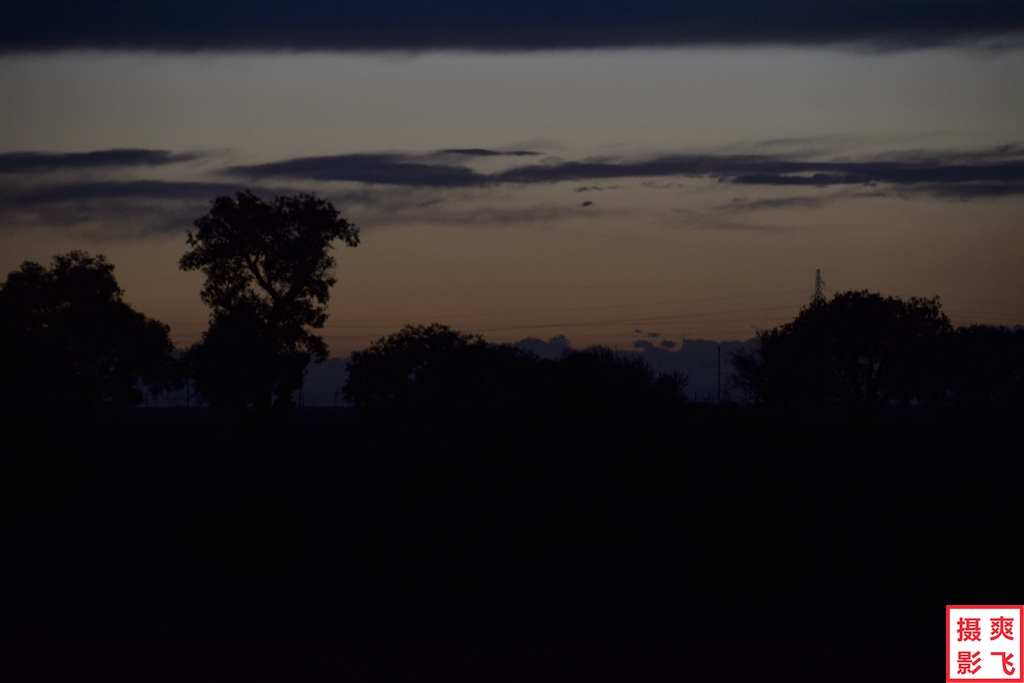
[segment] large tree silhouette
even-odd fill
[[[142,386],[156,392],[173,383],[174,364],[168,327],[133,310],[124,300],[111,266],[102,255],[92,257],[82,252],[75,251],[54,257],[51,268],[27,261],[0,286],[0,386],[4,387],[0,401],[7,408],[46,408],[87,409],[131,406],[143,401]]]
[[[336,281],[331,272],[336,260],[328,253],[337,238],[354,248],[359,242],[358,229],[343,218],[330,202],[306,193],[267,202],[248,191],[214,199],[210,212],[194,221],[195,232],[189,232],[187,242],[191,249],[179,260],[182,270],[199,270],[207,276],[200,296],[211,309],[211,323],[200,345],[189,353],[198,388],[214,405],[230,407],[291,407],[291,394],[301,386],[303,372],[310,359],[324,360],[328,350],[322,338],[309,330],[323,328],[330,288]]]
[[[817,301],[803,309],[795,320],[775,329],[759,332],[760,347],[754,353],[740,352],[735,356],[739,384],[756,400],[780,408],[810,408],[833,404],[853,412],[873,411],[890,402],[925,401],[938,398],[942,391],[941,355],[946,340],[953,330],[937,299],[912,298],[906,301],[865,291],[836,293],[831,301]]]

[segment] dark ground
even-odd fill
[[[285,424],[174,410],[136,411],[120,418],[11,420],[2,454],[4,599],[0,671],[2,680],[435,681],[871,681],[942,681],[944,666],[944,604],[1023,604],[1020,416],[902,416],[874,422],[784,418],[749,411],[691,407],[659,415],[613,414],[551,418],[454,416],[428,420],[369,417],[329,409],[301,411]]]

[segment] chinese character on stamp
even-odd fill
[[[1024,672],[1022,668],[1021,623],[1024,618],[1024,605],[947,605],[946,610],[946,633],[947,683],[962,681],[989,682],[1004,681],[1024,681]]]

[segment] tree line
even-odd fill
[[[3,408],[86,410],[129,407],[141,403],[144,389],[153,393],[180,388],[188,380],[209,405],[226,410],[288,413],[309,362],[327,358],[327,345],[315,331],[323,328],[336,262],[330,251],[336,241],[356,248],[360,232],[326,200],[305,194],[265,201],[248,191],[215,199],[209,212],[195,220],[178,267],[202,272],[206,278],[200,296],[210,310],[210,322],[199,343],[178,352],[169,339],[169,327],[130,308],[106,258],[77,251],[55,256],[49,268],[27,261],[0,286],[0,374]],[[988,326],[953,327],[936,298],[905,300],[862,291],[837,293],[830,301],[815,299],[790,323],[758,333],[758,349],[737,353],[735,382],[750,402],[785,411],[837,406],[849,413],[873,413],[889,405],[964,406],[970,407],[1019,406],[1024,402],[1024,331]],[[569,351],[559,360],[543,360],[525,351],[437,325],[407,327],[352,354],[344,396],[363,409],[409,411],[625,408],[677,405],[687,378],[677,373],[656,373],[639,355],[598,347]]]
[[[734,358],[737,369],[736,382],[752,401],[778,409],[802,410],[836,406],[851,414],[876,413],[888,405],[921,405],[937,409],[947,407],[978,408],[1024,405],[1024,329],[976,325],[954,327],[941,309],[939,298],[903,300],[865,291],[837,292],[831,300],[813,300],[792,322],[758,333],[759,345],[755,351],[738,351]]]

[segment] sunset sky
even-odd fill
[[[362,230],[360,246],[335,248],[338,264],[325,335],[334,355],[344,355],[408,323],[442,322],[497,342],[565,334],[576,347],[599,342],[628,349],[641,331],[670,339],[742,339],[791,319],[811,295],[818,267],[830,292],[861,288],[902,297],[938,295],[954,323],[1024,324],[1024,3],[999,0],[910,0],[846,2],[539,3],[385,2],[366,8],[347,3],[212,2],[126,5],[100,0],[84,11],[76,3],[40,2],[13,12],[0,29],[0,267],[3,273],[75,248],[107,255],[133,307],[170,325],[179,346],[197,342],[208,317],[199,297],[201,274],[178,271],[186,231],[214,197],[247,188],[263,196],[316,191]]]

